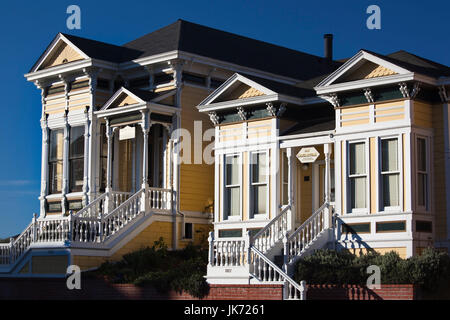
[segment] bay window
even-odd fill
[[[241,213],[240,197],[241,193],[240,163],[240,159],[239,155],[233,155],[231,156],[226,156],[225,159],[225,216],[228,218],[235,218],[240,217]]]
[[[349,143],[349,162],[348,166],[349,170],[348,179],[350,188],[349,199],[349,208],[351,212],[366,211],[367,205],[367,191],[367,176],[366,153],[366,142],[356,142],[354,143]]]
[[[399,189],[399,182],[400,176],[399,163],[398,140],[397,138],[381,139],[381,182],[381,189],[382,205],[386,211],[390,208],[400,206]]]
[[[428,183],[429,178],[427,152],[427,140],[424,138],[417,138],[416,143],[417,148],[416,152],[417,156],[417,205],[423,209],[428,210],[428,194],[429,190]]]
[[[64,133],[63,129],[54,129],[50,131],[50,138],[49,144],[50,148],[49,153],[49,193],[51,194],[62,193],[63,165],[63,151]]]
[[[251,193],[251,212],[253,216],[267,213],[268,187],[267,183],[268,179],[267,152],[257,152],[251,154],[251,179],[250,183]]]
[[[69,160],[69,171],[70,191],[75,192],[82,191],[84,174],[84,133],[85,129],[84,126],[80,126],[76,127],[71,127],[70,132]]]

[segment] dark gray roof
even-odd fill
[[[402,50],[386,55],[379,54],[365,49],[362,50],[366,51],[380,58],[411,71],[417,73],[436,78],[442,77],[446,77],[450,76],[450,68],[447,66],[413,54],[406,51]]]
[[[342,64],[338,62],[330,61],[321,57],[290,49],[265,42],[181,20],[158,30],[143,36],[124,45],[124,47],[142,51],[141,57],[153,55],[169,51],[178,50],[236,64],[301,80],[309,79],[319,75],[332,72]]]
[[[127,88],[127,90],[128,90],[143,100],[147,102],[148,102],[160,96],[166,95],[167,94],[171,92],[175,92],[176,91],[175,89],[171,90],[164,91],[158,92],[148,91],[139,89],[131,88]]]
[[[311,89],[297,87],[297,86],[287,84],[279,82],[245,74],[242,75],[275,92],[281,94],[287,95],[293,97],[303,98],[316,96],[315,91]]]
[[[284,132],[282,132],[282,135],[288,135],[303,134],[317,132],[335,130],[335,119],[331,118],[316,118],[309,120],[304,120],[299,122],[295,125]]]

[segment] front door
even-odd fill
[[[134,158],[133,155],[134,143],[134,139],[128,139],[126,140],[120,140],[119,143],[119,176],[118,174],[119,179],[118,184],[119,182],[119,190],[123,192],[132,192],[133,186],[132,180],[133,174],[133,162]]]

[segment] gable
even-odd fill
[[[116,107],[121,107],[130,105],[139,104],[140,102],[131,96],[125,93],[122,93],[112,105],[111,107],[115,108]]]
[[[398,74],[398,73],[388,68],[370,61],[365,61],[363,64],[354,70],[350,70],[334,83],[340,83],[359,80],[368,79],[387,76]]]
[[[63,41],[59,41],[59,42],[48,56],[44,61],[40,69],[43,69],[67,63],[84,59],[84,57],[73,48],[69,45]]]
[[[264,93],[259,90],[241,82],[236,82],[233,86],[229,88],[224,92],[216,98],[216,102],[220,102],[224,101],[241,99],[250,98],[252,97],[264,95]]]

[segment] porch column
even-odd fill
[[[48,173],[49,163],[48,165],[49,151],[49,144],[48,146],[49,138],[49,132],[46,115],[41,121],[42,135],[42,152],[41,175],[41,190],[39,199],[40,201],[40,217],[45,217],[46,213],[46,197],[48,193],[48,177],[49,177]]]
[[[112,128],[111,129],[110,124],[108,119],[106,119],[106,126],[107,148],[107,178],[105,191],[107,195],[105,203],[105,213],[109,212],[112,204],[111,194],[110,194],[112,190],[112,151],[113,145],[114,132],[116,128]]]
[[[68,110],[66,110],[64,117],[64,123],[65,121],[64,130],[64,135],[63,158],[63,178],[61,206],[63,215],[67,211],[66,204],[66,195],[69,191],[69,163],[70,131],[70,127],[68,123]]]
[[[144,110],[146,111],[141,111],[142,115],[142,120],[140,124],[142,129],[143,137],[143,157],[142,166],[143,164],[142,173],[142,188],[144,189],[144,193],[142,197],[141,206],[141,210],[147,212],[149,208],[148,198],[147,194],[148,194],[148,142],[148,136],[150,128],[149,118],[149,114],[148,110]]]
[[[286,153],[288,164],[288,204],[291,208],[291,213],[288,217],[288,226],[289,230],[291,230],[295,229],[295,217],[296,209],[295,211],[294,192],[294,185],[295,181],[294,172],[294,164],[295,166],[293,155],[292,148],[287,148]]]
[[[84,168],[83,177],[83,189],[82,187],[83,195],[83,206],[86,206],[89,202],[89,194],[88,196],[89,188],[89,166],[90,168],[89,161],[89,153],[90,131],[90,122],[89,118],[88,107],[86,107],[85,112],[85,121],[84,144],[84,163],[83,170]]]
[[[324,189],[325,197],[325,201],[327,205],[325,209],[324,210],[325,212],[324,227],[327,228],[331,227],[331,217],[330,215],[331,211],[329,205],[331,199],[330,194],[331,196],[331,189],[330,160],[332,149],[332,144],[328,143],[324,144],[325,166],[325,182]]]

